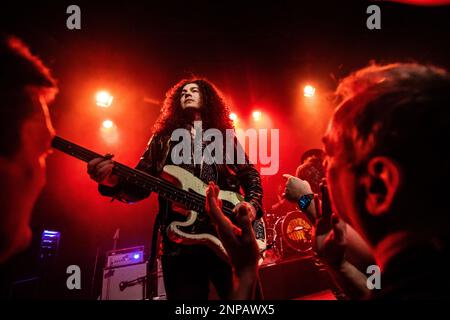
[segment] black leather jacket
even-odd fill
[[[222,190],[239,191],[242,189],[246,201],[250,202],[256,209],[258,218],[262,217],[263,213],[262,202],[263,193],[260,175],[253,165],[247,162],[244,164],[217,164],[218,178],[217,184]],[[169,154],[171,149],[171,145],[170,136],[163,136],[155,135],[150,140],[145,151],[135,169],[143,171],[155,176],[159,176],[164,166],[171,163]],[[102,195],[112,197],[124,202],[131,203],[139,201],[149,196],[150,193],[133,185],[121,181],[114,187],[110,187],[99,185],[99,191]],[[159,209],[161,228],[165,228],[169,223],[175,220],[181,220],[177,212],[171,211],[171,203],[159,197]],[[163,240],[165,238],[163,232]]]

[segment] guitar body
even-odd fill
[[[128,167],[114,160],[114,173],[121,177],[124,181],[151,192],[156,192],[162,197],[172,202],[174,210],[178,206],[178,212],[182,212],[186,219],[182,221],[174,221],[168,226],[166,231],[169,238],[176,243],[188,244],[204,244],[211,248],[221,257],[229,261],[225,248],[216,235],[215,227],[211,222],[209,216],[205,211],[206,191],[207,185],[189,172],[177,166],[169,165],[164,167],[161,177],[156,177],[142,171]],[[104,156],[57,136],[52,139],[52,147],[81,160],[87,162]],[[242,195],[233,191],[220,190],[219,197],[222,201],[222,210],[232,221],[234,220],[233,209],[235,205],[244,200]],[[264,253],[266,249],[266,233],[263,219],[258,219],[253,222],[253,228],[260,252]]]
[[[228,261],[228,255],[222,243],[215,234],[215,229],[211,230],[212,225],[209,217],[205,213],[201,213],[191,210],[184,210],[186,217],[186,221],[174,221],[168,226],[166,231],[169,238],[174,242],[188,245],[197,244],[201,244],[206,245],[215,251],[221,257]],[[174,184],[179,188],[189,192],[193,192],[206,197],[206,193],[207,185],[189,172],[180,167],[172,165],[166,165],[163,169],[162,178],[169,181]],[[266,248],[266,235],[264,223],[262,219],[258,219],[253,222],[253,227],[260,252],[263,252]],[[219,197],[223,203],[228,202],[234,206],[245,200],[241,194],[232,191],[220,190]]]

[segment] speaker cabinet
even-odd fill
[[[103,271],[102,291],[101,300],[141,300],[145,299],[147,263],[141,263],[111,268],[105,268]]]

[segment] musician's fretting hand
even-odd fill
[[[222,205],[221,200],[218,198],[219,190],[218,186],[211,182],[208,187],[206,192],[207,196],[206,205],[206,209],[212,219],[215,223],[218,234],[230,258],[235,274],[237,282],[232,298],[239,299],[249,299],[253,297],[256,280],[259,255],[258,247],[251,223],[250,217],[255,209],[248,203],[244,202],[237,208],[237,213],[236,226],[231,222],[229,218],[225,216],[221,209]]]
[[[304,195],[313,193],[313,192],[308,182],[288,174],[283,174],[283,177],[286,181],[285,192],[284,190],[283,197],[286,199],[291,202],[297,203],[301,197],[302,196]]]
[[[91,179],[99,183],[100,184],[112,187],[118,184],[118,179],[117,175],[113,174],[113,170],[114,166],[112,159],[111,161],[112,155],[107,155],[102,158],[96,158],[90,161],[87,166],[87,171]]]

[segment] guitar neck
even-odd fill
[[[157,192],[159,195],[168,200],[182,204],[187,208],[199,212],[204,212],[205,197],[199,194],[188,192],[177,187],[162,179],[150,175],[144,172],[132,168],[114,161],[114,173],[119,176],[121,180],[151,192]],[[55,136],[52,141],[52,147],[85,162],[89,162],[96,158],[103,158],[104,156],[87,149],[62,138],[57,136]]]
[[[85,162],[89,162],[94,159],[103,157],[103,156],[71,142],[60,137],[56,136],[52,139],[52,147],[67,154],[79,159]]]

